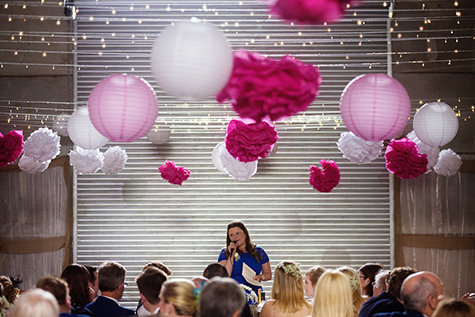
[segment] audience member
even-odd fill
[[[409,267],[397,267],[389,272],[387,279],[388,291],[380,294],[379,296],[371,298],[363,304],[358,317],[370,317],[377,313],[386,312],[403,312],[404,308],[401,297],[401,288],[402,284],[407,277],[415,273],[415,270]]]
[[[367,263],[362,266],[358,269],[360,283],[362,288],[362,295],[369,298],[373,297],[373,284],[375,281],[375,276],[379,271],[384,269],[384,266],[378,263]]]
[[[217,276],[220,277],[229,277],[227,270],[222,264],[218,263],[210,263],[205,269],[203,273],[203,277],[210,279]]]
[[[358,273],[353,269],[349,267],[343,266],[345,267],[340,267],[338,270],[344,274],[345,274],[348,279],[349,280],[352,292],[352,300],[354,313],[354,317],[357,317],[362,306],[365,301],[362,296],[362,291],[360,281],[358,275]]]
[[[69,287],[69,292],[71,299],[71,310],[72,314],[80,314],[84,315],[95,316],[90,310],[85,308],[92,300],[92,294],[91,290],[89,286],[89,278],[90,280],[89,272],[84,266],[77,264],[70,264],[62,271],[61,278],[66,281]]]
[[[262,308],[260,315],[262,317],[284,317],[286,316],[301,317],[310,315],[312,307],[304,298],[304,291],[302,275],[298,266],[296,263],[289,261],[283,261],[278,264],[274,272],[274,282],[272,287],[271,296],[272,299],[266,302]]]
[[[96,300],[96,301],[85,306],[94,313],[98,317],[119,317],[136,315],[135,314],[134,310],[120,306],[118,301],[122,298],[126,282],[125,283],[126,270],[122,265],[116,262],[110,261],[102,264],[99,270],[98,276],[99,282],[99,287],[101,294]]]
[[[404,312],[388,312],[375,314],[374,317],[395,317],[402,316],[419,317],[432,316],[440,300],[443,299],[444,293],[442,284],[439,278],[433,273],[424,271],[413,274],[406,278],[403,283],[401,292],[405,310]]]
[[[382,270],[375,276],[375,280],[373,283],[373,297],[377,297],[378,296],[382,293],[387,291],[388,289],[387,282],[386,282],[388,275],[390,271],[388,270]]]
[[[19,293],[20,293],[19,289],[15,287],[10,277],[6,276],[0,276],[0,283],[2,284],[3,288],[3,294],[10,304],[13,305],[18,297]]]
[[[0,282],[0,316],[3,317],[7,316],[8,317],[10,309],[11,309],[12,305],[11,305],[3,294],[3,286]]]
[[[153,266],[149,266],[136,277],[136,282],[140,295],[141,302],[148,314],[140,314],[137,312],[138,316],[146,316],[158,313],[159,309],[159,296],[161,289],[162,285],[168,278],[167,274],[158,268]]]
[[[142,268],[142,272],[146,270],[146,269],[150,267],[154,267],[159,269],[167,275],[167,277],[171,276],[173,272],[164,264],[160,261],[152,261],[148,263]],[[144,307],[142,302],[140,298],[136,309],[136,314],[139,316],[146,316],[150,315],[150,312]]]
[[[352,301],[352,293],[350,284],[347,277],[342,273],[336,270],[327,270],[320,278],[316,286],[312,312],[311,317],[353,317],[354,313]]]
[[[98,278],[98,272],[96,267],[89,265],[84,265],[84,267],[88,270],[89,274],[89,287],[91,291],[91,302],[95,300],[98,296],[99,295]]]
[[[324,273],[326,269],[324,267],[320,266],[314,266],[307,271],[305,275],[305,291],[307,296],[311,297],[311,301],[313,301],[315,289],[317,283],[322,274]]]
[[[448,298],[441,301],[438,305],[432,316],[433,317],[475,317],[475,307],[472,305],[464,301],[460,301],[454,298]]]
[[[219,277],[214,277],[206,284],[201,293],[199,311],[200,309],[200,317],[239,317],[243,308],[247,303],[246,297],[238,285],[236,281],[228,277],[223,278]],[[224,268],[227,274],[227,270],[220,264]]]
[[[45,291],[41,289],[34,289],[24,293],[16,300],[15,304],[10,313],[10,317],[58,317],[59,313],[59,307],[57,302],[54,296],[49,292]]]
[[[196,317],[198,313],[198,302],[193,292],[194,286],[192,281],[184,279],[173,279],[163,283],[160,295],[160,315],[171,316]]]

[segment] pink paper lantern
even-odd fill
[[[407,123],[411,108],[410,99],[404,87],[396,79],[384,74],[364,74],[353,79],[345,88],[341,96],[340,103],[340,111],[344,123],[349,130],[359,137],[367,141],[371,141],[375,142],[393,138],[401,132]]]
[[[154,90],[148,82],[141,78],[124,74],[114,74],[102,80],[95,86],[90,95],[88,102],[90,118],[95,128],[103,135],[113,141],[120,142],[131,142],[147,134],[152,127],[158,114],[158,102]]]

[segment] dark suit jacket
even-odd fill
[[[95,302],[91,303],[86,306],[96,317],[123,317],[136,315],[135,314],[134,310],[120,306],[113,300],[103,296],[99,296]]]
[[[364,303],[359,313],[358,317],[370,317],[377,313],[388,312],[404,312],[404,308],[403,304],[399,302],[396,298],[387,292],[384,292],[378,296],[370,299]]]
[[[372,316],[376,317],[423,317],[425,316],[421,313],[416,311],[411,310],[407,310],[403,312],[397,312],[379,313]]]

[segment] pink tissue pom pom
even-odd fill
[[[399,140],[392,140],[388,145],[385,153],[386,165],[387,170],[402,179],[413,179],[427,172],[427,166],[428,162],[427,155],[418,153],[418,148],[414,142],[405,137]]]
[[[278,0],[271,6],[270,13],[275,14],[286,21],[299,23],[302,24],[319,24],[328,23],[340,19],[346,10],[349,4],[354,5],[359,3],[359,1],[351,0]]]
[[[239,50],[234,53],[234,66],[232,75],[226,86],[216,97],[218,102],[222,103],[227,100],[231,100],[234,110],[243,118],[251,118],[258,122],[265,118],[269,118],[273,121],[290,116],[300,111],[305,111],[318,94],[321,81],[320,72],[312,65],[306,65],[291,56],[286,56],[279,60],[267,58],[257,53],[253,53],[243,50]]]
[[[322,159],[319,163],[322,165],[322,170],[318,167],[310,164],[310,174],[309,183],[316,189],[321,192],[331,192],[331,190],[339,184],[340,180],[340,173],[339,169],[337,165],[334,161],[330,160],[327,161]]]
[[[173,184],[177,184],[181,186],[183,181],[185,181],[189,178],[190,174],[190,171],[184,168],[179,166],[175,166],[175,163],[167,160],[165,164],[159,167],[158,169],[161,174],[162,178],[166,180],[170,183]]]
[[[265,121],[247,124],[240,120],[232,119],[228,125],[226,132],[225,142],[227,151],[236,159],[242,162],[248,162],[255,161],[260,158],[266,158],[266,156],[272,149],[273,145],[277,142],[278,138],[277,132],[272,125]]]
[[[23,150],[23,130],[12,130],[4,135],[0,132],[0,167],[3,167],[16,161],[21,154]]]

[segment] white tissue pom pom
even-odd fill
[[[381,155],[382,150],[383,146],[383,141],[379,141],[375,142],[371,141],[367,141],[357,136],[351,132],[343,132],[338,140],[337,145],[339,149],[342,153],[344,157],[355,163],[360,164],[364,164],[370,162],[374,160]]]
[[[51,161],[50,160],[43,162],[38,162],[35,160],[25,155],[23,155],[20,159],[18,165],[20,169],[24,172],[28,174],[35,174],[40,173],[44,171],[48,168]]]
[[[222,165],[221,158],[221,154],[223,151],[223,149],[226,150],[225,147],[225,142],[223,141],[216,145],[212,152],[212,161],[214,166],[220,171],[224,173],[226,173]]]
[[[427,168],[427,173],[431,171],[434,166],[436,165],[439,158],[439,148],[437,147],[432,147],[424,143],[418,138],[414,130],[407,134],[407,138],[411,139],[416,145],[418,148],[418,152],[421,154],[427,154],[428,163]]]
[[[52,130],[54,130],[60,136],[68,137],[68,129],[67,131],[68,121],[70,116],[66,115],[59,115],[54,121],[52,126]]]
[[[104,155],[104,163],[102,167],[102,171],[107,175],[113,174],[117,174],[123,169],[125,165],[127,160],[127,156],[126,151],[119,146],[115,146],[109,148]]]
[[[70,161],[70,165],[74,167],[79,174],[92,174],[97,172],[103,165],[104,156],[98,149],[92,150],[86,150],[79,147],[69,153]]]
[[[226,173],[230,176],[240,181],[246,181],[250,179],[257,171],[257,160],[245,163],[233,158],[229,153],[223,143],[223,147],[219,156],[220,157],[221,165]]]
[[[449,177],[455,175],[459,170],[462,164],[461,157],[454,152],[454,151],[450,149],[440,151],[439,158],[437,163],[433,168],[436,173],[443,176]]]
[[[33,132],[24,143],[24,154],[34,160],[38,162],[45,162],[54,159],[60,152],[60,138],[57,133],[48,128],[40,128]]]

